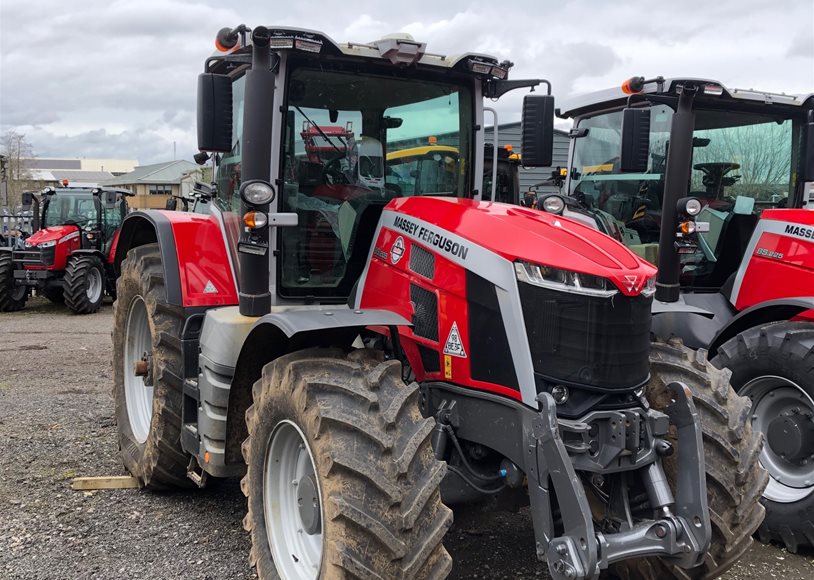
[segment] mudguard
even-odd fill
[[[710,360],[715,357],[720,346],[746,329],[778,321],[792,320],[809,311],[814,311],[814,297],[794,297],[767,301],[751,307],[744,310],[730,320],[718,332],[708,346]]]
[[[114,267],[118,277],[121,263],[130,249],[146,244],[158,242],[162,258],[167,302],[172,305],[187,307],[202,307],[236,305],[238,301],[236,280],[221,227],[215,216],[158,210],[146,210],[130,213],[123,222],[115,253]]]

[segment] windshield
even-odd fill
[[[354,73],[298,68],[290,74],[286,133],[282,167],[283,189],[280,210],[299,214],[299,227],[279,232],[282,251],[279,291],[284,296],[346,297],[364,267],[377,223],[384,205],[394,197],[421,195],[463,196],[469,191],[471,176],[467,173],[472,146],[472,95],[468,86]],[[425,151],[411,156],[408,151],[427,144],[432,136],[444,146],[440,152]],[[340,136],[338,128],[345,128],[345,134]]]
[[[95,224],[97,219],[97,210],[94,198],[91,194],[83,195],[58,193],[49,197],[43,216],[43,227],[71,224],[83,227],[89,224]]]
[[[695,111],[692,161],[687,194],[701,200],[704,208],[696,221],[710,223],[709,231],[699,234],[699,248],[696,254],[683,257],[683,285],[719,288],[736,269],[760,214],[766,208],[787,207],[793,184],[792,156],[795,131],[793,120],[749,113],[700,109]],[[664,105],[651,107],[650,151],[648,169],[642,173],[622,173],[619,169],[619,159],[622,111],[618,111],[582,120],[578,127],[588,129],[588,135],[576,139],[570,176],[569,192],[594,216],[600,229],[622,241],[646,259],[655,262],[660,229],[667,154],[669,147],[672,110]]]

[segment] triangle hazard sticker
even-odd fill
[[[208,280],[206,285],[203,291],[203,293],[213,294],[218,292],[211,280]]]
[[[462,343],[457,325],[457,322],[454,321],[444,347],[443,353],[448,355],[465,358],[467,357],[464,347]]]

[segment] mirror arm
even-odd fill
[[[545,84],[547,88],[547,95],[551,95],[551,84],[548,80],[542,79],[512,80],[504,80],[492,79],[485,83],[484,97],[492,99],[496,99],[513,90],[520,88],[531,88],[533,93],[535,87],[541,84]]]

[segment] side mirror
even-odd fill
[[[218,152],[230,152],[232,147],[232,130],[233,122],[232,99],[232,85],[230,77],[211,73],[201,73],[198,78],[197,111],[197,124],[198,146],[199,151]]]
[[[106,209],[113,209],[117,206],[118,200],[118,194],[114,191],[108,191],[110,190],[104,192],[104,204]]]
[[[550,95],[539,95],[529,94],[524,97],[522,115],[522,134],[521,145],[522,163],[524,167],[546,167],[551,166],[553,157],[554,120],[554,97]]]
[[[809,121],[805,126],[804,155],[801,166],[801,174],[803,182],[807,182],[814,181],[814,114],[809,113]]]
[[[30,210],[34,200],[34,195],[30,192],[23,192],[21,195],[21,203],[23,211],[28,211]]]
[[[170,211],[174,211],[177,210],[177,200],[175,197],[171,197],[166,200],[165,209]]]
[[[623,114],[621,138],[620,167],[622,172],[642,173],[648,169],[650,122],[650,110],[645,108],[628,108],[623,110]]]

